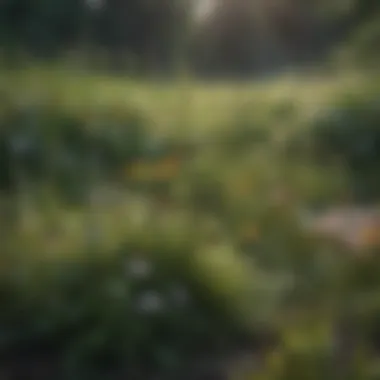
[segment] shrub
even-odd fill
[[[244,338],[255,336],[250,324],[243,324],[242,312],[249,313],[245,316],[249,322],[254,315],[263,315],[265,302],[273,302],[276,297],[273,286],[264,291],[257,282],[263,277],[257,269],[257,276],[251,277],[254,272],[228,249],[219,250],[207,257],[202,249],[198,254],[193,242],[170,243],[170,232],[155,234],[151,231],[140,236],[136,236],[107,255],[89,257],[89,252],[78,253],[75,261],[61,260],[41,261],[30,258],[24,262],[8,268],[7,274],[1,277],[1,294],[3,311],[0,320],[2,357],[15,359],[20,367],[24,357],[35,358],[46,362],[58,360],[56,371],[63,367],[64,378],[98,378],[115,371],[134,379],[147,378],[152,375],[163,375],[167,378],[176,378],[193,369],[197,360],[223,356]],[[257,297],[263,297],[258,306]]]
[[[219,141],[223,152],[235,154],[259,147],[271,141],[272,135],[271,129],[268,124],[258,118],[249,107],[249,105],[247,105],[239,109],[237,113],[220,134]]]
[[[336,104],[328,108],[322,115],[318,115],[312,122],[306,133],[298,134],[293,141],[292,149],[298,150],[296,156],[300,154],[318,161],[320,163],[339,164],[347,173],[351,182],[355,197],[360,200],[370,199],[378,196],[380,189],[380,184],[376,178],[376,172],[380,162],[380,130],[379,126],[380,116],[379,97],[371,95],[363,96],[358,96],[345,95]]]
[[[88,122],[84,116],[70,114],[57,106],[52,107],[48,105],[19,108],[10,108],[3,116],[1,122],[0,148],[1,162],[1,182],[2,190],[17,187],[19,181],[30,183],[44,183],[49,182],[65,195],[73,195],[94,180],[115,178],[125,166],[143,156],[148,148],[149,138],[145,119],[138,111],[125,111],[123,115],[111,114],[103,121],[105,115],[99,113],[96,117],[97,123]]]
[[[380,42],[380,35],[379,18],[378,14],[373,14],[371,19],[355,31],[354,35],[350,38],[348,42],[341,51],[339,51],[341,63],[345,64],[347,66],[355,65],[367,69],[376,68],[378,65],[380,56],[378,47]]]

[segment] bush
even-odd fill
[[[128,165],[146,154],[149,147],[149,139],[146,120],[137,110],[126,110],[121,116],[117,114],[104,115],[100,113],[95,116],[96,123],[87,121],[84,116],[70,114],[64,111],[63,107],[49,105],[18,108],[11,107],[2,115],[1,122],[0,149],[1,161],[1,186],[3,190],[13,188],[26,183],[48,183],[54,186],[64,195],[78,196],[78,190],[82,190],[93,181],[115,178]]]
[[[376,173],[380,163],[380,130],[379,126],[380,116],[379,97],[371,95],[365,96],[344,96],[336,104],[329,108],[322,115],[318,115],[312,122],[306,133],[298,134],[291,142],[292,149],[297,151],[296,156],[302,155],[311,158],[319,163],[338,164],[347,172],[356,198],[361,201],[378,197],[380,189],[380,184],[376,177]]]
[[[129,378],[133,380],[199,378],[201,361],[214,372],[225,371],[231,357],[248,351],[250,361],[269,339],[260,332],[279,333],[284,343],[277,352],[283,365],[273,369],[266,379],[307,378],[311,372],[330,376],[331,343],[335,336],[329,329],[342,314],[361,309],[355,328],[366,318],[374,325],[378,307],[377,286],[378,260],[351,259],[346,248],[306,235],[299,222],[308,224],[311,204],[335,202],[343,185],[339,172],[311,164],[313,160],[334,162],[337,155],[344,161],[352,180],[358,181],[361,166],[375,171],[378,153],[355,148],[364,133],[376,136],[377,111],[371,101],[356,99],[340,102],[325,116],[314,119],[311,130],[297,135],[301,141],[296,163],[283,156],[277,133],[279,124],[284,130],[295,118],[292,104],[281,103],[267,114],[241,110],[229,129],[206,144],[180,144],[175,138],[152,141],[144,115],[129,109],[123,110],[104,104],[108,111],[93,109],[89,115],[76,105],[76,112],[60,103],[26,108],[15,105],[3,106],[1,149],[3,190],[11,185],[36,184],[44,206],[21,203],[22,222],[7,230],[0,228],[3,253],[0,258],[0,295],[3,312],[0,319],[0,368],[6,373],[22,367],[23,374],[14,374],[13,378]],[[70,208],[58,201],[50,186],[67,194],[69,184],[76,191],[100,197],[99,206]],[[127,175],[128,191],[111,183],[121,170]],[[316,318],[304,326],[307,312]]]
[[[235,155],[244,152],[261,147],[272,141],[272,131],[268,122],[266,122],[255,113],[261,112],[253,107],[255,106],[251,104],[247,104],[242,107],[239,107],[238,111],[228,123],[220,134],[219,141],[223,153],[230,153]]]
[[[241,318],[243,305],[248,320],[263,313],[263,306],[278,291],[271,288],[267,292],[255,287],[256,280],[250,276],[256,271],[249,269],[238,256],[227,250],[218,250],[208,256],[196,248],[189,236],[185,243],[170,243],[171,232],[155,234],[151,231],[140,236],[136,236],[107,255],[95,256],[89,252],[78,252],[75,261],[61,260],[40,261],[30,257],[7,269],[7,274],[1,276],[1,294],[4,311],[0,318],[1,356],[9,360],[14,359],[22,367],[24,358],[46,361],[47,365],[58,361],[55,371],[63,368],[64,378],[101,378],[117,370],[122,375],[134,379],[163,375],[167,378],[178,378],[189,371],[194,371],[197,360],[222,357],[248,337],[255,343],[255,331],[251,330],[251,325],[244,325]],[[257,296],[264,298],[257,307]]]
[[[378,15],[375,15],[370,22],[367,23],[362,27],[359,30],[351,40],[348,49],[350,56],[347,58],[362,66],[370,68],[371,67],[377,67],[380,58],[379,53],[378,47],[380,42],[380,28],[379,23],[380,19]]]

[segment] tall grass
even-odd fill
[[[261,355],[262,372],[240,374],[248,379],[259,375],[269,379],[303,379],[313,376],[340,377],[332,370],[345,348],[333,348],[341,318],[351,322],[359,337],[349,354],[360,359],[346,361],[340,371],[357,372],[356,379],[371,379],[372,354],[361,355],[361,341],[367,351],[375,341],[366,330],[377,313],[378,259],[374,255],[363,261],[336,241],[327,241],[304,231],[301,215],[317,206],[324,208],[342,201],[351,185],[348,172],[333,160],[322,166],[301,146],[295,155],[289,153],[290,140],[311,130],[314,121],[338,95],[366,84],[356,77],[320,80],[288,79],[274,83],[241,85],[189,83],[180,93],[176,84],[147,84],[69,72],[33,68],[0,76],[3,101],[0,117],[4,158],[1,162],[2,201],[9,214],[2,218],[1,290],[4,314],[0,320],[2,352],[5,360],[1,365],[6,373],[15,371],[15,361],[37,379],[64,373],[64,377],[127,376],[132,379],[177,378],[190,374],[194,379],[207,369],[231,375],[232,380],[240,375],[230,359],[246,345],[252,358]],[[35,365],[45,361],[49,375],[43,375]],[[370,291],[367,304],[361,292]],[[274,345],[268,335],[275,335]]]

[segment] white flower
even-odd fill
[[[148,291],[140,296],[137,302],[137,308],[140,312],[152,314],[150,313],[156,313],[162,310],[164,305],[163,299],[159,293],[154,291]]]
[[[23,154],[27,152],[31,147],[32,143],[29,137],[27,136],[19,135],[21,136],[15,136],[15,137],[11,139],[11,145],[14,152],[14,153],[19,154]]]
[[[98,10],[102,9],[105,5],[105,0],[86,0],[86,2],[87,6],[93,10]]]
[[[171,299],[175,302],[176,306],[183,306],[187,304],[189,302],[190,298],[189,291],[188,293],[187,289],[181,286],[177,286],[172,288],[170,293]]]
[[[141,259],[133,259],[127,263],[127,273],[133,276],[133,277],[142,279],[143,278],[149,277],[153,271],[153,267],[151,262],[147,260]]]

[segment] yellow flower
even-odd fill
[[[225,183],[226,189],[230,196],[235,197],[244,197],[248,196],[252,194],[252,184],[250,180],[241,176],[237,176],[236,174],[227,177]]]
[[[242,239],[245,241],[252,242],[258,240],[259,236],[259,230],[256,224],[251,224],[249,225],[244,226],[241,232]]]
[[[181,165],[180,159],[176,156],[169,156],[160,161],[155,165],[154,170],[154,178],[160,180],[169,180],[178,175],[179,171],[180,171]]]
[[[251,183],[250,183],[247,181],[242,181],[237,183],[236,183],[235,187],[236,195],[243,196],[249,196],[252,192],[252,188]]]
[[[360,233],[360,240],[362,244],[363,247],[372,247],[376,246],[380,244],[380,227],[377,225],[369,225],[362,229]]]

